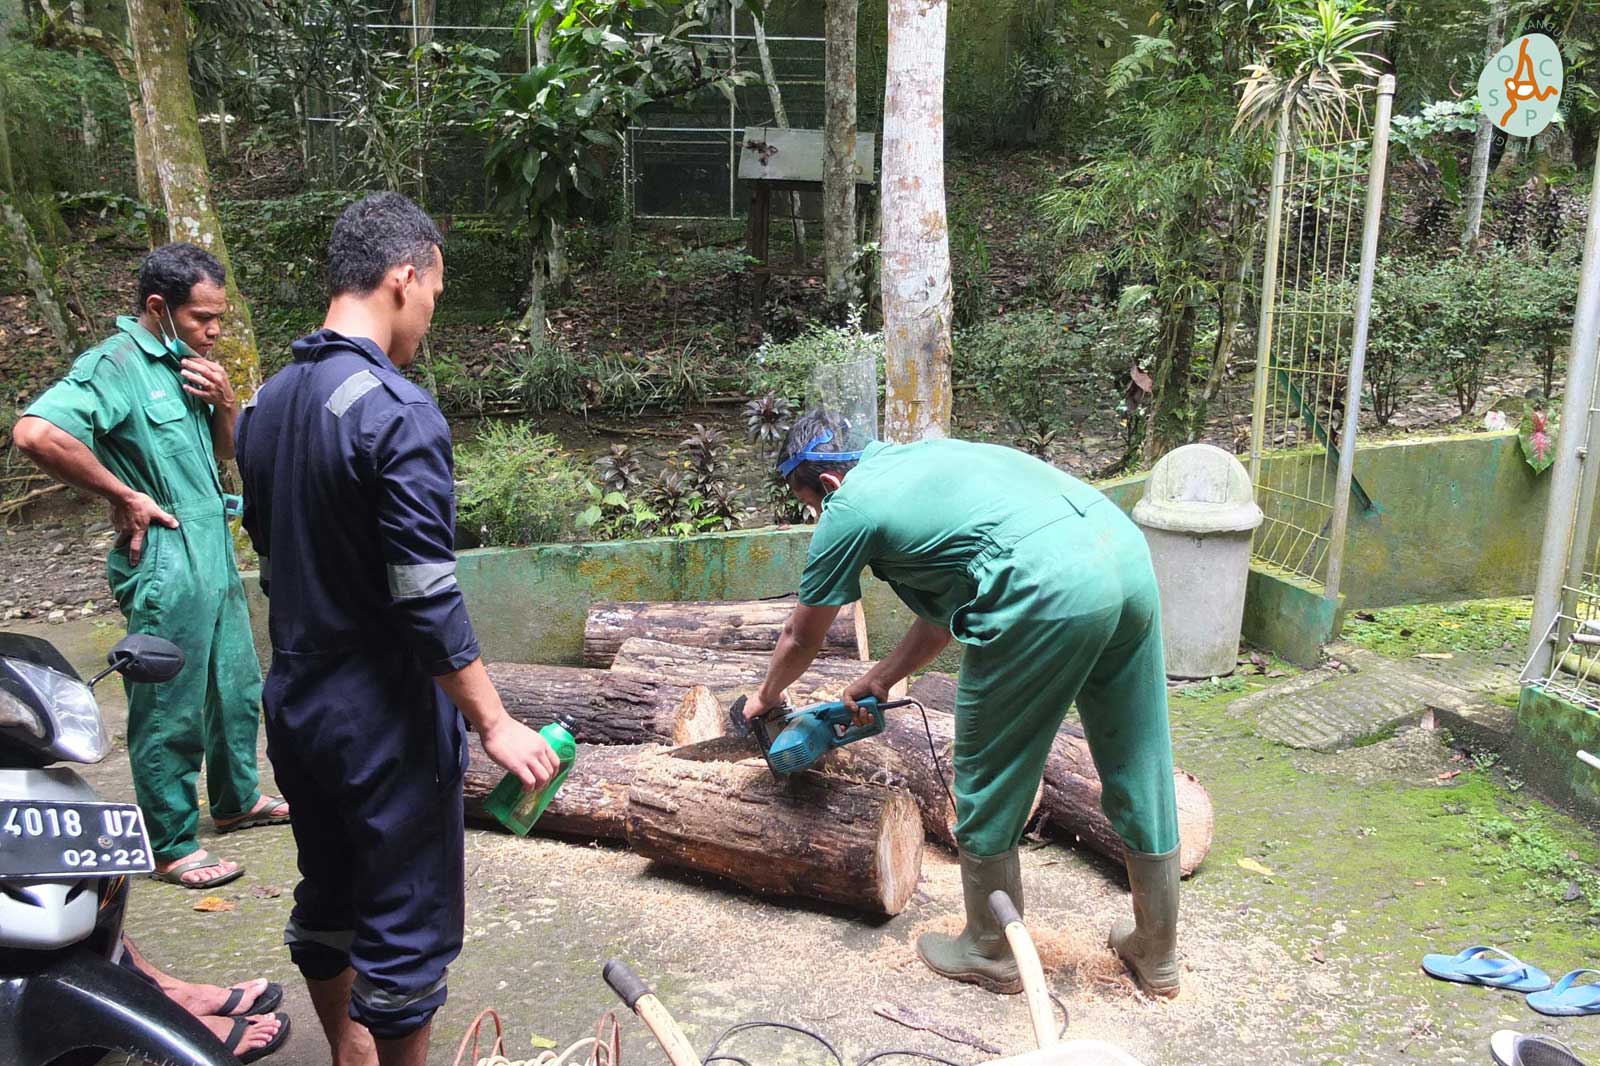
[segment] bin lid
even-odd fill
[[[1140,525],[1164,530],[1199,534],[1250,531],[1261,525],[1264,515],[1253,499],[1253,489],[1247,469],[1234,455],[1210,444],[1189,444],[1171,451],[1157,462],[1147,479],[1143,498],[1135,505],[1132,517]]]

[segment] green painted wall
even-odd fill
[[[1531,594],[1547,502],[1549,476],[1534,474],[1523,459],[1515,432],[1502,432],[1380,442],[1358,447],[1355,472],[1377,503],[1377,512],[1365,513],[1352,506],[1343,587],[1347,608],[1364,609],[1398,604]],[[1143,493],[1143,475],[1106,483],[1100,487],[1128,512]],[[1320,453],[1266,459],[1267,466],[1322,464]]]
[[[1593,816],[1600,816],[1600,771],[1576,759],[1578,749],[1600,754],[1600,715],[1590,709],[1571,704],[1533,685],[1522,690],[1514,735],[1516,763],[1519,770],[1541,793],[1560,803],[1578,808]]]
[[[1356,471],[1383,508],[1377,515],[1353,516],[1346,570],[1346,608],[1524,594],[1531,591],[1549,478],[1534,475],[1522,461],[1515,434],[1478,434],[1372,445],[1360,450]],[[718,534],[682,540],[667,538],[619,542],[463,552],[458,573],[487,657],[495,660],[564,663],[579,659],[584,617],[592,601],[604,599],[712,599],[774,596],[794,591],[804,564],[810,529],[798,527]],[[1252,575],[1245,631],[1250,638],[1294,661],[1315,661],[1315,644],[1337,632],[1334,608],[1302,584],[1257,572]],[[872,648],[883,655],[910,623],[912,617],[885,586],[867,576],[863,583]],[[1102,487],[1121,508],[1130,511],[1144,490],[1142,477],[1105,483]],[[249,579],[259,640],[264,636],[265,602]],[[958,659],[954,652],[940,664],[951,667]],[[1269,462],[1302,462],[1294,457]]]

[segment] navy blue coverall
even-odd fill
[[[308,979],[325,980],[355,968],[350,1015],[382,1039],[402,1038],[427,1023],[446,998],[446,971],[462,945],[464,906],[462,776],[466,761],[464,723],[432,678],[465,667],[480,653],[455,576],[452,445],[447,422],[429,394],[404,378],[374,342],[323,330],[293,343],[294,361],[264,384],[240,416],[235,443],[245,494],[244,525],[260,557],[273,656],[263,695],[269,759],[292,814],[301,878],[285,937],[295,963]]]

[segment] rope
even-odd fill
[[[463,1036],[452,1066],[580,1066],[580,1060],[574,1056],[586,1051],[587,1055],[581,1062],[581,1066],[621,1066],[620,1031],[615,1011],[609,1011],[602,1015],[596,1025],[595,1035],[578,1041],[559,1053],[548,1049],[532,1059],[509,1059],[505,1054],[503,1026],[497,1012],[490,1007],[479,1013]],[[486,1055],[482,1049],[484,1022],[493,1020],[495,1033]]]

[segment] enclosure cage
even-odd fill
[[[763,81],[761,52],[754,18],[726,5],[695,39],[726,46],[736,69],[752,74],[752,80],[726,95],[713,89],[650,107],[627,133],[618,175],[627,209],[637,219],[740,222],[749,210],[750,190],[738,176],[738,155],[744,128],[777,124],[774,87],[790,127],[820,129],[824,120],[824,49],[822,5],[801,0],[774,0],[765,9],[765,39],[774,85]],[[358,40],[345,41],[344,56],[362,53],[403,74],[420,34],[443,45],[469,44],[495,51],[501,71],[519,74],[537,61],[532,29],[520,21],[521,4],[508,4],[493,21],[466,11],[483,6],[440,0],[432,27],[423,28],[414,21],[366,22],[348,29]],[[322,187],[348,187],[362,179],[360,159],[367,139],[361,128],[358,97],[351,92],[308,91],[305,103],[308,177]],[[463,132],[435,144],[425,164],[425,198],[430,209],[442,212],[484,212],[492,205],[483,174],[484,143],[477,135]],[[875,130],[881,108],[869,84],[858,105],[858,128]],[[820,196],[809,194],[784,202],[782,213],[820,219]],[[324,82],[348,81],[354,73],[330,71]]]

